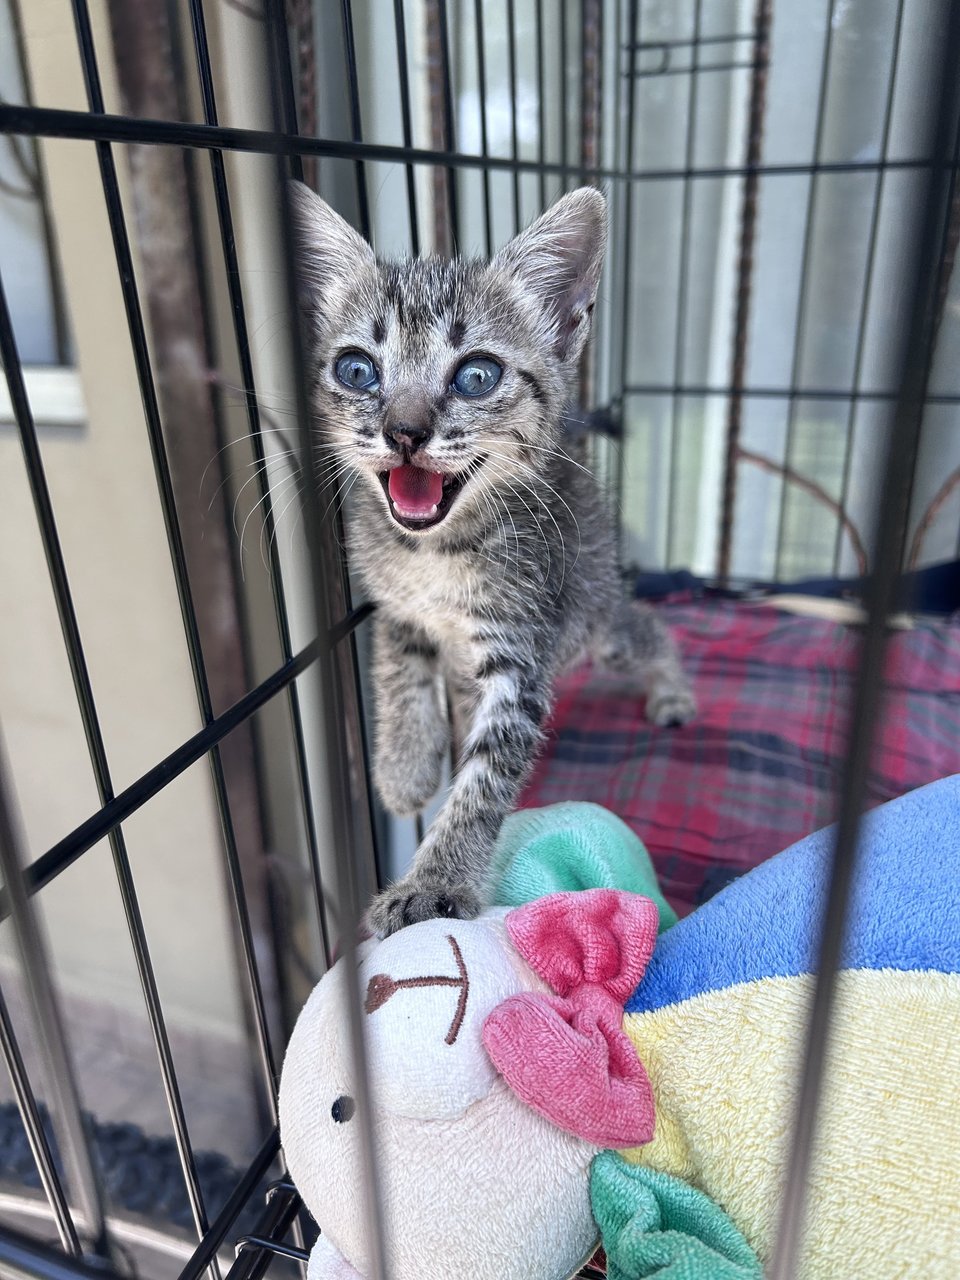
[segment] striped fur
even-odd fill
[[[470,916],[479,909],[492,846],[503,818],[512,809],[542,740],[555,675],[587,652],[611,667],[634,673],[646,690],[648,716],[658,724],[684,722],[695,706],[668,634],[650,610],[627,602],[622,593],[609,510],[590,473],[562,448],[562,420],[587,335],[601,268],[605,233],[604,198],[590,187],[568,194],[489,262],[431,259],[380,265],[364,241],[312,193],[296,187],[304,296],[312,343],[318,465],[351,477],[355,499],[348,524],[350,562],[377,603],[373,665],[377,728],[374,778],[385,805],[396,814],[414,814],[435,794],[454,725],[458,765],[449,795],[418,851],[411,872],[374,901],[368,919],[380,934],[435,915]],[[430,433],[415,459],[428,470],[460,476],[463,485],[440,524],[411,531],[395,519],[379,476],[397,464],[397,450],[384,433],[398,424],[414,424]],[[451,391],[453,372],[471,354],[492,357],[504,368],[500,382],[485,396],[468,399]],[[348,350],[367,353],[381,373],[379,387],[363,393],[341,386],[334,373],[335,360]],[[450,699],[450,717],[441,702],[444,685]]]

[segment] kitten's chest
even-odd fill
[[[458,644],[467,640],[475,629],[478,614],[488,613],[496,595],[489,567],[474,556],[436,552],[424,546],[412,551],[401,548],[372,563],[366,562],[363,575],[368,589],[379,605],[393,616],[417,626],[443,644]]]

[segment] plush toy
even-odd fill
[[[760,1276],[773,1242],[832,833],[820,832],[745,876],[681,923],[669,924],[642,846],[619,821],[592,806],[566,806],[513,817],[505,827],[499,858],[500,897],[519,906],[496,908],[475,921],[431,920],[364,947],[358,969],[374,1106],[377,1173],[391,1280],[422,1276],[566,1280],[590,1256],[601,1233],[614,1280],[650,1275],[731,1280]],[[801,1274],[810,1277],[955,1276],[960,1270],[960,1119],[955,1104],[960,1054],[960,777],[926,787],[880,809],[866,819],[815,1156]],[[322,1232],[310,1259],[310,1280],[362,1280],[371,1273],[344,1001],[345,967],[338,963],[312,993],[291,1039],[280,1087],[281,1132],[291,1173]]]

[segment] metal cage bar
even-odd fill
[[[487,79],[485,43],[485,27],[483,15],[483,0],[474,0],[474,16],[477,62],[481,155],[485,157],[489,156],[488,132]],[[484,231],[486,252],[489,257],[494,251],[490,177],[490,170],[486,168],[482,172]]]
[[[91,115],[83,111],[0,103],[0,132],[100,142],[135,142],[273,155],[278,150],[292,159],[312,156],[343,160],[365,160],[443,168],[524,173],[592,181],[660,182],[770,176],[776,177],[870,172],[925,172],[932,166],[930,156],[828,161],[811,164],[789,162],[731,165],[664,166],[636,169],[606,166],[585,167],[580,162],[535,160],[416,147],[406,147],[365,141],[361,143],[221,125],[134,118],[104,112]]]
[[[94,1255],[109,1263],[115,1259],[105,1224],[105,1202],[80,1104],[74,1066],[68,1049],[61,1011],[52,982],[45,941],[23,882],[23,855],[12,798],[4,746],[0,742],[0,868],[12,906],[11,912],[30,1008],[42,1054],[64,1150],[63,1154],[73,1191],[78,1200]],[[45,1161],[50,1149],[37,1147],[44,1178],[61,1231],[66,1229],[71,1239],[77,1234],[68,1208],[64,1222],[59,1221],[66,1206],[61,1184]],[[25,1127],[32,1128],[32,1118],[29,1112],[23,1112]]]
[[[358,69],[351,0],[341,0],[341,15],[348,70],[349,107],[351,130],[354,142],[361,142],[363,134],[359,89]],[[364,237],[369,240],[371,233],[371,223],[366,174],[363,164],[358,160],[354,166],[357,192],[359,227]]]
[[[101,729],[51,502],[5,294],[0,283],[0,352],[16,414],[21,443],[54,595],[101,805],[109,804],[115,798]],[[118,824],[109,831],[110,846],[130,938],[147,1009],[183,1173],[197,1232],[202,1237],[208,1225],[197,1169],[189,1137],[153,967],[122,830]],[[20,891],[19,871],[13,878],[8,867],[4,889],[18,930],[26,926],[17,921],[17,895]],[[88,1195],[88,1216],[96,1202]]]
[[[394,0],[394,24],[401,107],[401,117],[404,147],[408,150],[412,147],[412,124],[410,82],[408,63],[407,42],[403,0]],[[420,256],[420,240],[419,221],[413,164],[407,163],[404,167],[405,173],[412,255]]]
[[[623,269],[622,298],[619,318],[620,322],[618,379],[619,385],[618,407],[624,427],[624,436],[616,450],[615,467],[615,489],[622,499],[625,477],[626,382],[630,344],[631,296],[628,284],[630,279],[633,255],[633,233],[634,184],[627,182],[622,197],[624,204],[622,258]],[[626,120],[623,129],[622,156],[618,154],[618,162],[628,171],[632,169],[634,160],[636,123],[636,47],[640,32],[641,13],[640,0],[629,0],[628,10],[626,88]],[[618,530],[622,527],[621,501],[615,505]]]
[[[275,517],[269,479],[266,470],[267,459],[261,415],[254,377],[253,364],[226,172],[222,151],[210,150],[211,168],[221,243],[248,424],[255,460],[267,538],[271,588],[282,656],[286,664],[294,661],[285,590],[275,536]],[[317,913],[325,954],[329,962],[330,947],[322,905],[323,895],[317,834],[307,766],[301,703],[295,680],[287,682],[288,702],[293,729],[297,772]],[[205,122],[216,127],[218,118],[211,61],[204,16],[202,0],[190,0],[190,15]],[[270,1090],[271,1106],[275,1107],[275,1086],[272,1080]]]
[[[806,202],[800,272],[800,287],[797,299],[790,385],[796,389],[803,356],[808,312],[807,301],[810,278],[809,266],[813,244],[819,179],[814,174],[810,179]],[[833,47],[835,0],[828,0],[818,93],[815,132],[813,144],[813,163],[819,162],[822,154],[827,99]],[[785,478],[782,484],[777,521],[774,568],[774,576],[779,577],[784,549],[788,498],[788,485]],[[798,393],[793,389],[789,398],[784,449],[784,465],[790,465],[797,426]]]
[[[517,114],[517,50],[515,0],[507,0],[506,18],[508,38],[508,79],[510,90],[510,151],[511,157],[515,162],[519,157],[518,121]],[[520,191],[520,171],[514,168],[512,175],[513,220],[514,235],[520,231],[522,223]]]
[[[199,707],[204,723],[209,724],[214,715],[183,540],[181,535],[142,310],[138,294],[131,247],[123,210],[115,162],[109,143],[98,142],[97,153],[132,348],[134,354],[157,485]],[[216,746],[208,753],[243,961],[247,997],[255,1025],[257,1047],[266,1079],[275,1080],[276,1070],[256,960],[228,794],[219,750]],[[103,113],[104,104],[87,0],[72,0],[82,67],[91,113]]]
[[[866,345],[867,321],[877,250],[877,243],[884,186],[884,170],[880,169],[876,177],[867,238],[866,270],[862,290],[861,305],[857,323],[857,337],[853,368],[851,374],[851,394],[845,429],[843,468],[841,478],[839,504],[841,511],[845,511],[848,504],[852,469],[853,442],[859,386]],[[897,73],[900,58],[905,4],[905,0],[898,0],[885,103],[880,148],[880,160],[886,160],[888,156]],[[843,536],[843,521],[838,521],[833,563],[833,574],[839,574]],[[933,402],[928,395],[927,403]]]
[[[737,468],[742,426],[742,405],[747,353],[747,341],[752,291],[753,257],[756,234],[757,202],[760,175],[767,170],[761,161],[767,98],[772,12],[772,0],[756,0],[754,23],[755,50],[751,76],[746,147],[746,161],[739,228],[737,280],[733,344],[731,355],[731,391],[728,402],[718,561],[718,578],[725,583],[730,575],[733,528],[737,487]]]
[[[82,1252],[82,1245],[71,1215],[69,1204],[42,1123],[34,1091],[30,1082],[4,997],[0,990],[0,1049],[10,1074],[20,1115],[26,1131],[43,1190],[53,1211],[62,1247],[67,1254],[78,1258]]]
[[[680,249],[677,274],[677,313],[674,341],[674,381],[680,386],[683,382],[683,368],[689,283],[690,228],[692,211],[692,187],[689,180],[683,180],[680,231]],[[669,439],[668,501],[666,505],[666,524],[665,539],[667,568],[673,563],[674,525],[679,468],[681,395],[675,395],[672,399]],[[703,17],[702,0],[694,0],[694,34],[692,44],[693,63],[690,70],[687,100],[687,124],[684,155],[686,168],[693,166],[699,99],[698,95],[699,47]]]
[[[950,193],[954,179],[960,124],[955,70],[960,58],[960,5],[952,4],[945,23],[939,50],[940,63],[933,70],[936,103],[934,157],[922,203],[915,211],[912,241],[913,293],[899,372],[899,389],[875,516],[875,552],[865,594],[867,620],[850,718],[849,748],[842,779],[839,816],[817,965],[817,977],[807,1031],[804,1064],[777,1236],[770,1268],[771,1280],[787,1280],[795,1271],[804,1217],[807,1181],[817,1123],[817,1105],[822,1091],[837,973],[840,965],[846,916],[857,857],[857,835],[866,797],[869,762],[882,708],[884,659],[889,636],[888,619],[896,606],[910,500],[936,332],[935,313]]]
[[[538,132],[537,149],[538,162],[542,165],[545,161],[546,149],[546,129],[547,111],[545,95],[545,87],[546,65],[544,43],[544,23],[543,0],[536,0],[535,20],[536,26],[536,67]],[[539,174],[539,195],[541,207],[546,207],[546,176],[542,169]],[[480,14],[480,3],[476,11]]]
[[[960,395],[927,394],[933,335],[930,312],[945,252],[943,210],[956,170],[956,102],[950,76],[942,75],[938,139],[932,155],[891,158],[887,152],[904,6],[899,4],[878,159],[823,161],[819,156],[828,66],[825,56],[819,97],[817,141],[811,164],[761,163],[753,151],[742,165],[697,165],[695,162],[696,75],[706,71],[754,65],[736,62],[700,65],[699,47],[710,43],[757,42],[757,63],[767,56],[756,34],[714,38],[700,33],[700,0],[692,40],[641,41],[639,0],[629,0],[624,153],[612,166],[570,161],[570,34],[567,0],[560,5],[560,158],[548,160],[545,139],[544,5],[536,0],[538,119],[541,127],[536,160],[520,158],[517,126],[516,15],[513,0],[507,3],[511,129],[509,156],[490,155],[488,136],[483,4],[475,1],[482,152],[458,153],[447,5],[438,0],[444,149],[415,148],[404,1],[393,0],[403,146],[364,140],[351,0],[341,0],[349,93],[349,141],[298,134],[287,30],[281,0],[264,0],[265,28],[270,42],[273,129],[253,130],[220,125],[216,104],[203,0],[188,0],[203,122],[143,120],[105,112],[86,0],[72,0],[88,94],[89,112],[0,104],[0,131],[33,138],[79,138],[96,146],[185,633],[204,727],[124,790],[114,794],[7,306],[0,289],[0,344],[101,799],[100,808],[23,870],[23,879],[7,857],[0,917],[29,915],[29,898],[106,836],[111,844],[195,1220],[201,1240],[180,1280],[217,1273],[217,1254],[279,1153],[274,1129],[213,1222],[207,1222],[120,825],[196,761],[209,756],[245,970],[245,990],[253,1012],[258,1057],[272,1107],[276,1070],[231,826],[229,799],[216,748],[227,734],[284,691],[289,699],[313,880],[313,894],[321,931],[324,927],[323,899],[329,889],[344,904],[347,919],[356,919],[360,905],[356,869],[349,857],[339,861],[334,885],[319,880],[318,838],[307,766],[308,742],[295,680],[315,663],[328,712],[322,727],[337,836],[349,848],[363,820],[345,772],[344,694],[356,672],[352,635],[371,607],[351,609],[331,516],[304,454],[305,502],[318,640],[294,653],[287,623],[287,604],[276,556],[270,553],[282,665],[229,709],[213,715],[180,533],[112,144],[146,144],[208,150],[248,425],[257,463],[266,460],[223,152],[276,156],[278,176],[299,171],[303,159],[329,157],[353,164],[363,232],[370,232],[367,162],[401,164],[414,253],[421,245],[415,176],[419,166],[446,174],[447,210],[455,245],[460,238],[457,179],[461,171],[480,171],[487,248],[492,249],[491,173],[511,175],[514,223],[519,226],[521,177],[608,181],[624,185],[626,225],[624,272],[629,277],[632,200],[639,183],[683,182],[682,250],[671,384],[633,384],[626,376],[630,297],[625,280],[622,300],[620,373],[623,395],[671,395],[671,492],[675,490],[681,397],[781,398],[789,405],[788,450],[797,399],[849,402],[841,507],[849,484],[849,445],[855,405],[887,403],[895,413],[890,453],[877,507],[897,517],[880,521],[806,1067],[773,1275],[792,1275],[865,777],[880,708],[885,621],[894,601],[906,510],[925,404],[960,404]],[[693,182],[700,180],[744,178],[753,185],[766,175],[810,177],[804,260],[808,254],[817,179],[847,172],[877,175],[851,389],[799,386],[806,271],[802,273],[791,385],[750,388],[735,376],[730,387],[685,384],[682,359]],[[930,176],[922,212],[915,294],[900,386],[878,391],[859,387],[882,186],[887,172],[915,172]],[[0,1263],[14,1273],[48,1278],[90,1275],[4,1004],[0,1001],[0,1041],[64,1249],[63,1256],[7,1231],[0,1232]],[[690,74],[689,119],[683,165],[642,169],[633,165],[637,79],[659,74]],[[275,1254],[303,1262],[304,1251],[284,1243],[298,1209],[289,1184],[277,1188],[256,1227],[238,1240],[240,1255],[230,1280],[257,1280]],[[385,1253],[373,1158],[374,1100],[363,1085],[357,1092],[371,1193],[367,1204],[377,1275],[385,1278]],[[294,381],[299,419],[308,419],[307,375],[299,336],[294,334]],[[283,201],[284,278],[291,312],[296,311],[289,211]],[[959,5],[951,3],[950,29],[942,43],[943,67],[954,67],[960,54]],[[352,990],[346,1012],[363,1081],[363,1043],[358,992]],[[659,50],[663,66],[638,69],[638,53]],[[691,48],[689,68],[669,65],[672,48]],[[101,1210],[87,1213],[106,1252]],[[268,481],[262,480],[266,519],[273,528]],[[352,954],[352,930],[345,929],[344,954]]]
[[[334,891],[340,912],[340,950],[345,970],[354,980],[343,984],[354,1072],[360,1154],[365,1176],[362,1202],[373,1273],[380,1280],[389,1280],[374,1138],[374,1124],[356,960],[356,934],[362,911],[356,861],[350,855],[336,858]],[[304,478],[303,509],[310,559],[312,601],[318,637],[329,637],[337,620],[336,612],[348,599],[345,564],[340,556],[335,515],[324,498],[336,482],[320,481],[312,464],[312,442],[305,431],[301,435],[301,471]],[[352,804],[348,763],[343,668],[338,662],[338,646],[321,643],[317,661],[324,714],[321,735],[326,762],[335,847],[340,850],[357,851],[357,815]],[[292,220],[284,154],[276,150],[278,184],[281,191],[281,229],[285,288],[289,315],[294,318],[290,338],[292,373],[299,422],[306,423],[311,418],[304,336],[299,323],[298,293]],[[283,110],[290,71],[282,0],[269,0],[266,10],[272,103],[277,129],[295,130],[295,119]],[[445,71],[449,88],[449,63]]]

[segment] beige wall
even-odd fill
[[[120,791],[200,726],[93,144],[51,140],[42,149],[87,415],[82,427],[39,427],[42,453],[115,788]],[[32,860],[99,807],[16,433],[5,425],[0,428],[0,608],[0,712]],[[124,825],[165,1004],[172,1020],[236,1036],[241,1023],[216,815],[208,766],[200,761]],[[140,994],[106,842],[39,895],[63,985],[123,1007],[140,1008]],[[41,105],[86,108],[68,0],[31,0],[20,6],[35,101]],[[98,31],[106,93],[113,100],[111,66],[104,31],[104,5],[92,5]]]

